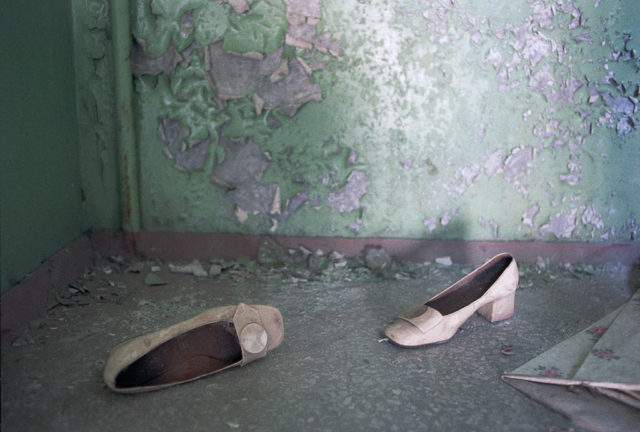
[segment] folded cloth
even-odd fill
[[[623,305],[583,330],[512,371],[503,375],[503,380],[542,404],[568,417],[577,424],[590,430],[624,430],[630,424],[640,424],[640,290]],[[612,417],[612,404],[618,404],[617,414]]]

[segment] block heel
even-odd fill
[[[514,313],[515,291],[512,294],[505,296],[483,306],[478,309],[478,313],[491,322],[495,322],[505,320],[512,317]]]

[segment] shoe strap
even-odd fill
[[[263,357],[267,354],[268,340],[268,334],[262,323],[259,312],[254,308],[241,302],[237,307],[234,315],[232,319],[240,345],[242,353],[242,358],[241,365],[244,365],[252,361]]]
[[[398,318],[410,323],[421,331],[426,332],[441,322],[443,318],[440,312],[424,304],[419,305],[414,305],[398,316]]]

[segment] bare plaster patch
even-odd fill
[[[298,15],[308,17],[319,19],[322,17],[322,0],[284,0],[287,5],[287,12]]]
[[[278,108],[282,113],[289,116],[293,116],[301,106],[312,100],[319,101],[323,100],[320,85],[313,80],[303,62],[297,59],[292,59],[289,64],[289,74],[285,77],[275,82],[267,84],[256,92],[263,102],[263,108],[268,109]]]
[[[576,227],[576,219],[577,209],[574,209],[567,213],[560,212],[550,216],[549,222],[540,228],[540,234],[547,234],[552,233],[558,238],[570,238]]]
[[[504,177],[508,180],[512,181],[521,176],[526,170],[533,159],[533,147],[520,147],[513,150],[510,156],[506,160],[504,164],[504,170],[505,172]]]
[[[234,11],[238,13],[242,13],[246,12],[250,8],[249,4],[247,0],[216,0],[219,1],[224,1],[228,3],[234,10]]]
[[[456,192],[460,195],[463,195],[469,187],[473,184],[480,173],[482,168],[477,164],[473,164],[462,168],[457,171],[455,176],[458,183],[455,188]]]
[[[282,58],[282,47],[274,52],[266,54],[262,59],[258,59],[223,51],[223,42],[218,42],[209,46],[207,50],[208,58],[208,72],[221,98],[238,98],[243,97],[259,88],[267,77],[271,76],[281,64]]]
[[[532,6],[532,12],[533,10],[532,18],[541,28],[550,30],[553,29],[553,25],[554,11],[552,6],[539,1],[536,1]]]
[[[459,213],[459,208],[454,208],[456,209],[451,209],[444,212],[440,215],[440,224],[443,226],[447,226],[456,215],[457,217],[458,211]]]
[[[183,171],[189,172],[202,170],[209,153],[211,141],[210,137],[188,146],[185,140],[189,134],[188,129],[181,126],[178,120],[169,118],[165,118],[161,120],[160,132],[162,139],[166,142],[165,153],[169,158],[174,160],[177,168]]]
[[[575,162],[570,160],[568,164],[569,172],[568,174],[563,174],[559,175],[560,180],[572,186],[574,186],[578,184],[582,176],[579,172],[582,167]]]
[[[432,232],[436,229],[437,225],[437,222],[435,217],[431,217],[427,219],[426,218],[423,222],[423,225],[430,231],[428,232]]]
[[[601,216],[597,212],[592,205],[588,205],[582,215],[581,220],[584,225],[593,225],[596,229],[600,230],[604,229],[604,222]]]
[[[284,222],[288,219],[290,215],[294,213],[306,203],[309,199],[309,191],[305,191],[295,195],[286,201],[285,208],[281,215],[280,220]]]
[[[504,154],[503,150],[497,150],[488,157],[486,161],[484,166],[487,177],[490,178],[499,173],[503,171],[503,164]]]
[[[132,65],[132,72],[134,76],[138,77],[145,74],[156,75],[162,73],[169,77],[171,77],[177,64],[183,59],[176,51],[172,44],[168,50],[159,57],[152,58],[146,54],[141,43],[137,42],[138,43],[132,43],[131,53]]]
[[[534,205],[526,210],[524,214],[522,216],[522,223],[525,225],[532,227],[534,226],[534,220],[535,216],[539,213],[540,209],[539,205]]]
[[[213,177],[228,185],[228,197],[232,203],[246,212],[256,212],[266,214],[276,213],[280,211],[279,206],[279,187],[275,184],[265,184],[259,183],[270,163],[268,158],[256,143],[249,139],[232,139],[222,134],[219,144],[225,149],[225,158],[216,164],[213,173]]]
[[[366,192],[366,188],[370,183],[365,173],[361,171],[353,171],[349,176],[346,184],[342,191],[337,193],[330,193],[327,198],[329,204],[334,212],[344,213],[356,210],[360,207],[360,201]]]

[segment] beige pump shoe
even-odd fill
[[[385,335],[395,344],[406,347],[413,347],[447,341],[452,337],[463,323],[476,311],[490,321],[494,322],[508,319],[513,315],[515,294],[518,284],[519,276],[516,260],[509,254],[504,253],[498,255],[431,299],[425,304],[415,305],[398,316],[385,330]]]
[[[279,346],[284,336],[283,321],[280,313],[275,307],[259,305],[248,305],[241,303],[236,306],[219,307],[210,309],[190,319],[153,333],[128,340],[113,348],[104,368],[104,381],[111,390],[122,393],[135,393],[160,389],[173,385],[190,381],[236,366],[241,366],[265,356],[267,352]]]

